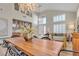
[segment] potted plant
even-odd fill
[[[21,26],[20,28],[22,35],[27,42],[28,40],[32,39],[32,27],[31,29],[28,25],[28,27],[24,26]]]

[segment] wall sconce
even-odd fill
[[[74,24],[69,24],[69,28],[70,30],[74,30],[75,27]]]

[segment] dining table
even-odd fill
[[[11,38],[5,39],[5,41],[12,44],[16,47],[21,51],[27,55],[30,56],[58,56],[58,55],[60,52],[63,46],[63,42],[61,42],[53,40],[47,40],[38,38],[34,38],[30,40],[26,41],[23,37],[14,37],[16,38]]]

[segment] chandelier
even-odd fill
[[[26,13],[29,12],[33,12],[37,10],[38,5],[33,3],[19,3],[18,6],[19,4],[19,8],[22,12]]]

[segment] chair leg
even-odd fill
[[[8,47],[7,50],[5,54],[5,56],[7,56],[9,49]]]
[[[59,51],[58,56],[60,56],[61,49],[60,52]]]

